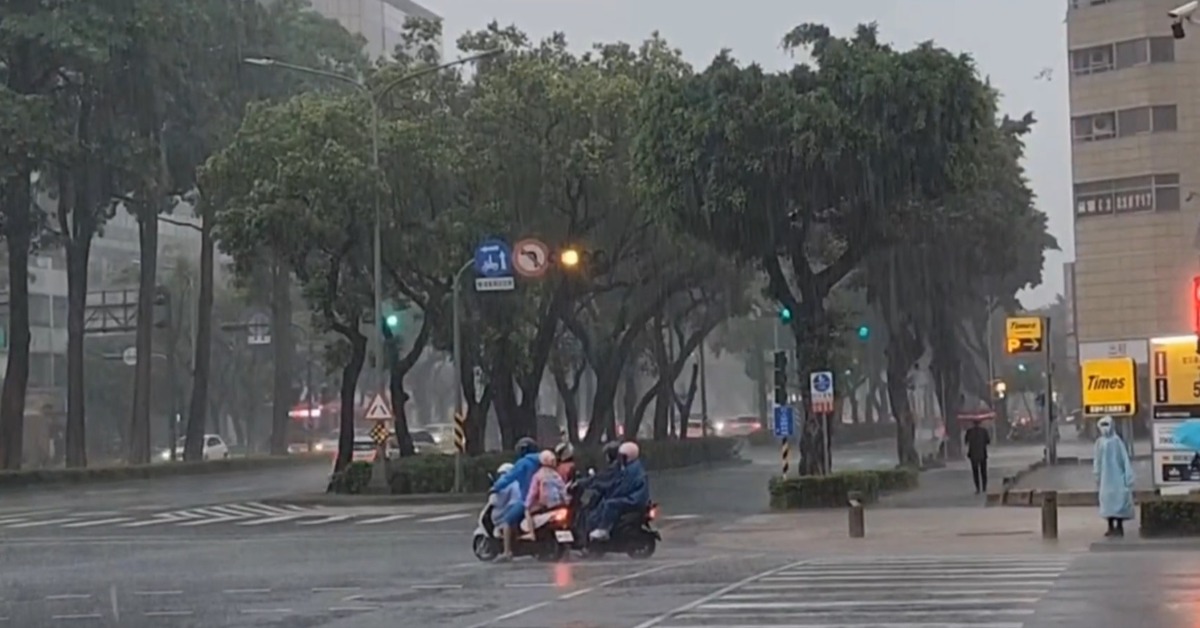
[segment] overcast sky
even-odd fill
[[[949,49],[972,53],[981,71],[1003,92],[1003,111],[1017,117],[1032,109],[1040,122],[1028,142],[1026,167],[1041,210],[1050,216],[1049,226],[1063,251],[1048,253],[1042,286],[1021,295],[1027,307],[1041,306],[1063,291],[1062,263],[1074,257],[1071,209],[1066,56],[1065,3],[1060,0],[681,0],[417,0],[444,17],[447,54],[460,33],[484,27],[490,20],[516,25],[536,39],[561,30],[578,49],[599,41],[640,41],[657,30],[695,65],[704,65],[722,48],[731,48],[739,60],[756,62],[770,69],[784,69],[793,62],[778,46],[781,36],[794,25],[805,22],[825,23],[838,34],[848,34],[857,23],[878,21],[882,38],[905,47],[928,38]],[[1049,68],[1049,78],[1036,78]]]

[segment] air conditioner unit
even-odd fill
[[[1094,116],[1092,119],[1092,138],[1097,139],[1110,138],[1115,136],[1115,130],[1110,118],[1106,116]]]

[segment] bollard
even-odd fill
[[[1050,490],[1042,492],[1042,538],[1048,540],[1056,540],[1058,537],[1058,500],[1057,491]]]
[[[864,538],[865,534],[865,524],[864,511],[861,493],[856,491],[848,493],[848,516],[849,538]]]

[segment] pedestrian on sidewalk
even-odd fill
[[[987,463],[988,455],[988,448],[990,444],[990,432],[982,426],[982,422],[977,420],[965,431],[964,440],[967,450],[967,456],[970,461],[976,494],[987,491],[988,475]]]
[[[1124,537],[1123,522],[1134,518],[1133,491],[1135,480],[1133,468],[1124,441],[1114,432],[1113,419],[1109,416],[1104,416],[1097,423],[1100,434],[1095,443],[1093,470],[1097,485],[1100,515],[1107,520],[1108,528],[1105,537]]]

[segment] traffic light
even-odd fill
[[[162,286],[156,286],[153,299],[153,326],[160,329],[169,327],[171,320],[171,308],[170,295],[166,287]]]
[[[1193,313],[1193,330],[1197,337],[1197,344],[1196,351],[1200,355],[1200,275],[1193,278],[1191,297]]]
[[[400,325],[400,316],[396,313],[389,313],[385,318],[385,324],[387,328],[394,332],[397,331]]]
[[[781,306],[778,313],[780,322],[785,325],[791,323],[793,316],[793,314],[790,308],[786,306]],[[784,359],[786,362],[786,354]],[[777,351],[777,357],[779,354]]]
[[[1025,372],[1027,369],[1026,365],[1023,363],[1018,363],[1017,367],[1020,372]]]
[[[779,405],[784,405],[788,402],[787,387],[787,353],[784,351],[774,351],[774,391],[775,403]]]
[[[870,328],[866,325],[860,325],[857,329],[857,335],[860,341],[864,341],[868,340],[870,335]]]

